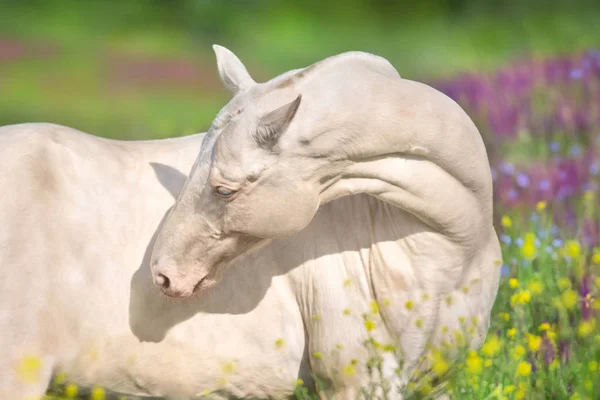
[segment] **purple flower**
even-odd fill
[[[583,78],[584,74],[583,75],[583,70],[579,68],[577,68],[571,70],[569,75],[570,79],[578,80],[579,79]]]
[[[523,173],[519,173],[516,179],[518,186],[523,187],[525,187],[529,186],[529,177],[525,174]]]

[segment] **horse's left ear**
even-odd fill
[[[235,95],[237,92],[247,90],[248,88],[256,83],[250,76],[247,70],[243,64],[235,54],[226,48],[215,44],[212,46],[216,56],[218,69],[221,80],[228,90]]]
[[[293,101],[270,112],[261,118],[254,136],[257,143],[260,147],[266,150],[271,150],[294,118],[301,102],[302,96],[300,93]]]

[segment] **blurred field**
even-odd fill
[[[125,139],[144,139],[177,136],[206,130],[216,113],[230,98],[219,82],[211,46],[214,42],[228,47],[242,59],[256,80],[265,80],[283,72],[347,50],[367,50],[390,59],[403,77],[428,83],[457,100],[474,119],[486,141],[494,175],[497,227],[504,249],[503,279],[488,340],[480,351],[467,353],[457,365],[449,365],[441,350],[435,354],[434,375],[450,374],[453,399],[598,399],[600,391],[600,299],[600,213],[598,209],[600,158],[600,6],[596,1],[548,2],[508,2],[448,0],[419,3],[347,0],[343,2],[221,1],[13,1],[0,1],[0,124],[40,121],[64,124],[101,136]],[[425,375],[411,386],[416,398],[427,396],[432,378]],[[471,321],[464,321],[464,331],[456,333],[458,340],[469,334]],[[306,398],[300,386],[297,397]]]

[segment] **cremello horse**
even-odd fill
[[[456,103],[428,86],[403,79],[385,59],[365,53],[343,53],[261,84],[253,82],[242,63],[228,50],[215,45],[220,76],[235,96],[216,118],[208,133],[167,140],[129,142],[103,139],[54,124],[23,124],[0,128],[0,325],[0,399],[26,399],[44,394],[52,374],[65,373],[69,382],[88,387],[98,385],[116,392],[145,396],[229,398],[289,398],[299,378],[311,386],[315,375],[324,383],[319,394],[340,399],[355,399],[360,388],[381,377],[395,391],[402,390],[418,368],[425,368],[429,349],[451,340],[465,319],[474,323],[467,343],[476,348],[485,336],[498,287],[500,248],[492,223],[492,183],[486,152],[476,127]],[[365,366],[370,342],[382,345],[381,376],[375,379]]]

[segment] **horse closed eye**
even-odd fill
[[[221,196],[225,197],[229,197],[235,193],[234,191],[225,187],[221,186],[217,186],[215,189],[216,192]]]

